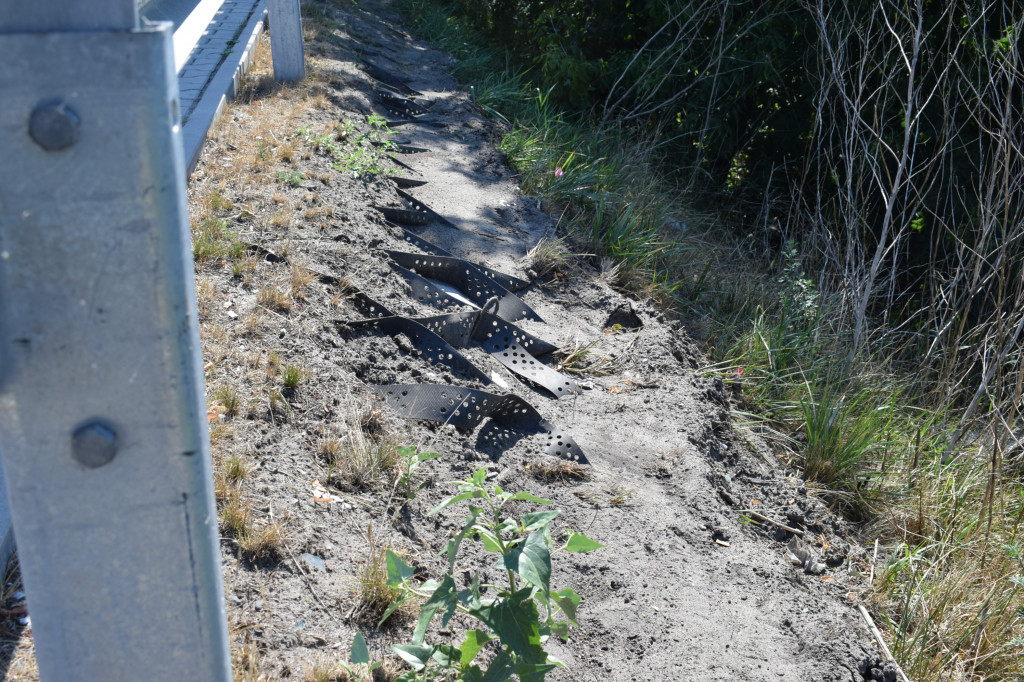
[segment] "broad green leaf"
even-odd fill
[[[441,457],[441,454],[437,453],[428,452],[426,453],[418,453],[417,456],[418,461],[421,462],[427,461]]]
[[[584,553],[605,547],[606,546],[593,540],[581,533],[573,531],[568,540],[564,548],[569,552]]]
[[[508,499],[513,500],[518,500],[531,501],[540,504],[547,505],[551,504],[551,501],[535,496],[524,491],[513,495]]]
[[[447,548],[447,554],[449,566],[448,573],[453,574],[456,557],[461,543],[471,528],[475,525],[480,509],[475,507],[471,507],[471,512],[461,532],[449,541]]]
[[[554,635],[563,641],[568,641],[569,635],[569,623],[565,621],[556,621],[550,624],[550,631],[552,635]]]
[[[489,642],[496,638],[485,631],[473,629],[467,632],[466,637],[461,646],[461,654],[460,664],[464,667],[470,664],[482,648]]]
[[[472,665],[463,671],[460,678],[461,682],[482,682],[483,678],[483,674],[477,665]]]
[[[520,521],[523,527],[523,532],[531,532],[544,526],[560,514],[560,510],[551,510],[549,511],[537,512],[524,514],[520,516]]]
[[[483,605],[479,609],[470,609],[470,614],[476,617],[486,624],[508,650],[530,663],[544,663],[547,659],[540,641],[539,617],[536,605],[530,598],[534,588],[526,588],[513,594],[510,598]]]
[[[393,644],[391,648],[393,652],[399,656],[417,671],[421,670],[426,666],[434,651],[434,647],[405,644],[401,645],[397,644]]]
[[[441,503],[427,514],[430,515],[434,515],[451,505],[464,500],[480,496],[474,492],[462,492],[448,498]]]
[[[415,569],[408,564],[400,557],[391,550],[389,548],[386,552],[386,560],[388,576],[388,585],[392,587],[397,587],[415,575]]]
[[[574,592],[572,588],[566,588],[562,590],[551,592],[551,599],[557,604],[559,608],[566,616],[571,624],[578,625],[576,618],[576,610],[582,598]]]
[[[542,593],[546,604],[550,588],[551,564],[551,557],[542,532],[538,531],[528,536],[525,542],[504,557],[504,566],[520,575],[528,585],[538,588]]]
[[[407,446],[398,446],[397,451],[400,456],[405,459],[408,459],[412,457],[416,454],[416,448]]]
[[[514,669],[512,665],[511,657],[504,651],[500,651],[494,658],[488,668],[480,679],[483,682],[507,682],[513,678]]]
[[[421,607],[421,612],[412,639],[413,645],[421,645],[429,624],[438,609],[444,606],[454,610],[454,605],[457,599],[456,594],[456,587],[451,575],[446,575],[435,591]]]
[[[363,635],[358,631],[353,640],[351,647],[350,661],[354,664],[369,664],[370,660],[368,649]]]
[[[547,673],[556,668],[556,665],[547,662],[541,663],[530,663],[516,660],[514,668],[520,682],[543,682]]]
[[[485,550],[496,553],[502,553],[503,549],[494,533],[489,529],[484,528],[478,525],[474,530],[476,531],[478,537],[484,545]]]
[[[387,608],[377,625],[378,628],[400,607],[404,604],[408,597],[408,593],[403,593],[398,599]]]
[[[462,657],[462,652],[456,647],[449,645],[437,645],[432,656],[434,660],[443,666],[448,667],[458,667]]]

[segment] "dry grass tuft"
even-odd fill
[[[229,419],[232,418],[238,414],[241,403],[237,390],[232,385],[225,385],[218,388],[214,393],[214,399],[218,405],[223,408],[225,417]]]
[[[336,663],[317,662],[308,670],[304,678],[305,682],[355,682],[355,678],[350,673],[343,665]]]
[[[365,625],[376,628],[384,614],[398,599],[401,593],[399,589],[391,587],[388,582],[386,555],[389,549],[394,550],[389,544],[381,543],[374,535],[371,523],[367,529],[367,552],[358,573],[355,591],[357,602],[353,614],[357,621]],[[398,615],[397,611],[392,617]]]
[[[210,277],[197,277],[196,288],[198,317],[200,321],[204,321],[209,320],[216,307],[217,291],[216,283]]]
[[[560,358],[557,370],[576,375],[595,376],[603,376],[616,373],[621,369],[624,363],[621,356],[614,357],[593,351],[598,342],[594,341],[584,344],[577,336],[572,342],[555,351]]]
[[[291,265],[290,274],[290,294],[293,299],[302,300],[306,300],[304,290],[317,278],[301,262],[293,261]]]
[[[260,289],[257,294],[257,304],[262,307],[272,311],[287,313],[291,311],[293,301],[289,294],[275,286],[267,286]]]
[[[531,267],[541,279],[548,279],[559,273],[563,273],[568,268],[571,261],[572,255],[567,248],[564,239],[544,237],[526,253]]]
[[[367,434],[359,427],[358,423],[347,425],[343,436],[327,435],[318,442],[317,450],[328,468],[326,479],[329,483],[343,489],[378,489],[393,484],[395,474],[402,460],[397,448],[397,442],[389,434],[382,432],[372,436]]]
[[[576,482],[588,480],[592,477],[591,471],[588,467],[569,461],[560,460],[549,464],[540,464],[528,465],[527,468],[533,477],[539,480],[553,482]]]

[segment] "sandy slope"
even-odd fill
[[[613,375],[593,377],[593,389],[560,401],[522,382],[478,348],[465,351],[468,358],[573,436],[592,464],[589,481],[542,481],[532,474],[545,462],[533,437],[500,446],[473,433],[385,416],[386,427],[400,442],[443,454],[416,473],[427,486],[409,503],[392,489],[336,491],[338,503],[315,502],[311,482],[331,476],[316,447],[326,435],[344,436],[356,414],[372,407],[376,384],[440,382],[503,392],[425,361],[385,334],[336,327],[331,320],[363,317],[341,286],[320,280],[306,285],[297,306],[253,319],[260,282],[285,279],[293,261],[336,276],[404,316],[437,314],[417,301],[388,265],[385,249],[413,250],[371,205],[403,205],[389,180],[365,182],[331,169],[331,162],[293,135],[300,125],[317,132],[333,121],[387,113],[360,63],[368,63],[410,83],[438,126],[415,122],[395,128],[395,137],[430,152],[398,157],[429,184],[408,191],[455,225],[430,224],[414,231],[454,254],[524,279],[530,276],[526,251],[556,227],[531,198],[521,196],[493,141],[501,134],[445,72],[448,57],[405,35],[389,5],[365,2],[337,11],[333,39],[310,46],[325,106],[317,108],[289,93],[270,95],[248,106],[235,105],[212,136],[190,188],[195,212],[214,189],[234,204],[220,211],[242,238],[288,256],[289,263],[261,263],[248,279],[217,263],[200,268],[200,290],[210,292],[204,326],[211,398],[218,387],[232,385],[248,400],[248,415],[222,420],[214,450],[242,454],[252,467],[243,485],[263,518],[285,519],[289,540],[276,558],[253,563],[239,558],[236,543],[225,537],[223,548],[236,642],[256,645],[269,678],[301,674],[315,662],[343,659],[355,629],[364,631],[376,655],[385,656],[390,643],[408,640],[412,623],[399,623],[378,632],[359,622],[354,586],[368,549],[367,528],[372,524],[375,542],[393,545],[434,578],[445,570],[437,552],[461,523],[463,508],[430,517],[425,513],[453,490],[451,482],[488,463],[501,486],[547,497],[563,512],[555,528],[579,528],[608,547],[588,555],[556,555],[553,583],[581,594],[580,623],[568,644],[551,647],[569,666],[556,680],[862,680],[858,669],[874,653],[856,610],[864,552],[842,540],[842,527],[800,484],[751,434],[741,438],[729,423],[734,387],[698,372],[703,359],[683,327],[652,306],[617,293],[585,259],[520,293],[545,321],[521,323],[522,328],[558,346],[579,339],[622,363]],[[239,172],[255,120],[271,130],[276,157],[261,177],[272,181],[278,171],[305,173],[308,179],[295,187],[278,181],[271,191]],[[786,559],[788,534],[771,526],[742,525],[739,510],[751,508],[801,530],[828,565],[823,575],[809,575]],[[266,359],[269,352],[307,372],[298,389],[283,395],[289,407],[269,407]],[[644,327],[608,333],[604,325],[613,311],[632,304]],[[491,564],[470,547],[469,568]],[[286,144],[296,149],[290,163],[279,152]],[[323,559],[325,570],[301,557],[305,553]],[[283,211],[289,220],[269,220]]]

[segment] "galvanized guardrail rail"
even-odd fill
[[[140,9],[135,0],[4,0],[0,23],[0,148],[7,152],[0,168],[0,452],[42,680],[231,680],[231,673],[209,448],[185,188],[187,168],[179,93],[178,39],[172,22],[146,22],[146,15],[175,3],[152,0]],[[301,29],[284,23],[298,20],[298,0],[269,0],[277,34],[300,37],[288,59],[302,63]],[[194,2],[176,28],[191,26],[193,12],[221,12],[231,0]],[[262,21],[261,5],[252,5],[237,35]],[[222,99],[212,86],[224,61],[197,94]],[[272,32],[272,47],[285,53]]]

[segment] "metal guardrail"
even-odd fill
[[[216,511],[213,495],[185,186],[186,181],[172,25],[140,23],[137,0],[7,0],[0,21],[0,143],[6,154],[0,166],[0,451],[42,680],[226,681],[231,677]]]

